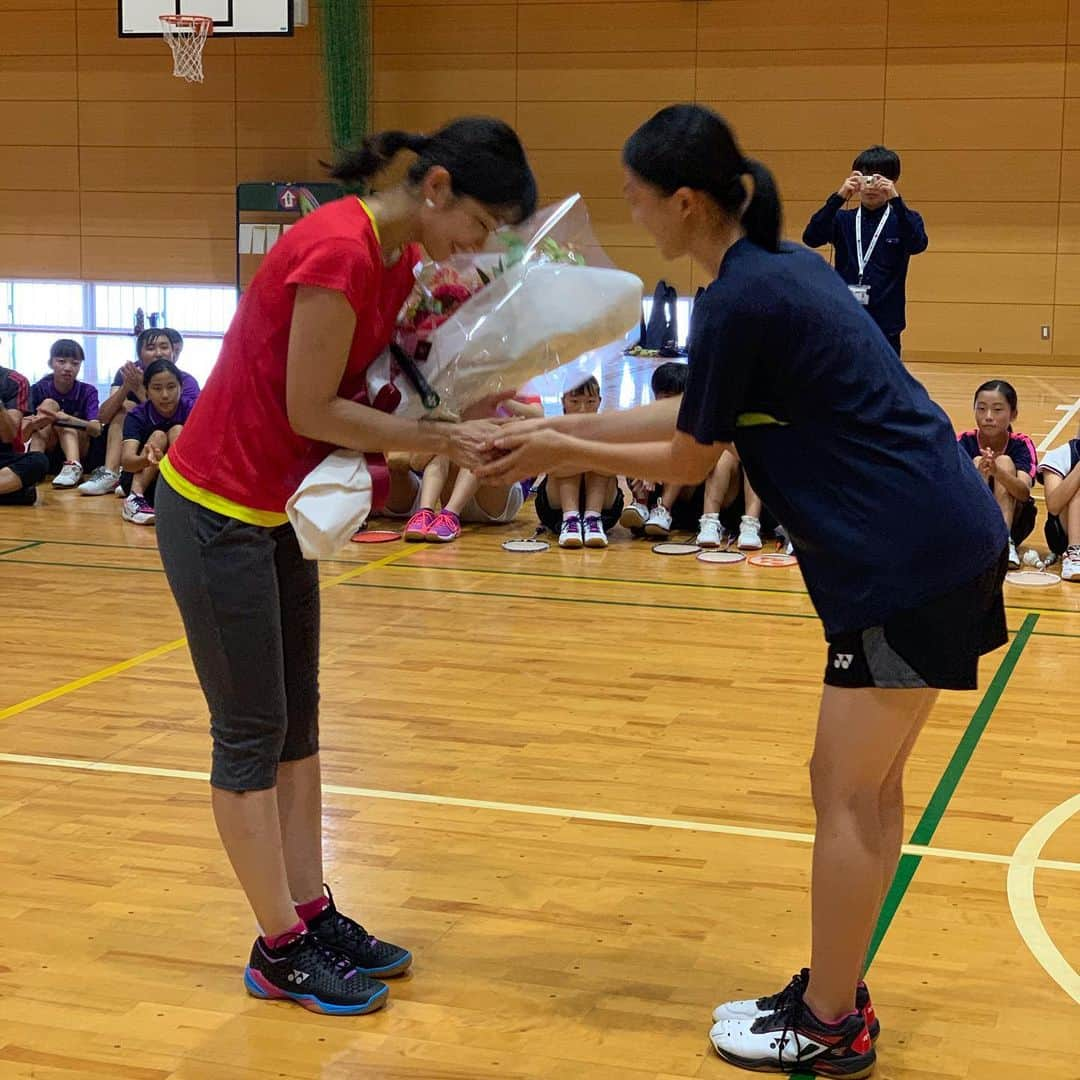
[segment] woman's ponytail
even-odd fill
[[[402,150],[408,150],[421,155],[430,141],[426,136],[395,130],[390,130],[366,137],[360,145],[341,151],[328,167],[331,176],[344,183],[354,185],[365,184],[372,178],[385,169]]]
[[[743,163],[745,173],[753,180],[753,190],[751,198],[742,215],[742,224],[749,240],[761,248],[774,253],[779,250],[782,228],[782,206],[775,178],[769,169],[762,162],[752,159],[745,159]]]
[[[706,192],[726,214],[741,221],[750,241],[770,252],[778,252],[780,243],[782,208],[775,180],[769,169],[759,162],[744,158],[730,125],[716,113],[700,104],[668,105],[634,132],[624,146],[623,161],[633,172],[669,196],[683,187]],[[752,178],[753,190],[748,192],[744,176]]]

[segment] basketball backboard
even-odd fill
[[[118,0],[119,37],[146,37],[163,35],[159,16],[166,14],[210,16],[214,21],[214,35],[251,36],[292,35],[294,26],[294,0]]]

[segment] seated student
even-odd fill
[[[121,487],[126,496],[122,509],[123,520],[142,525],[154,524],[155,519],[153,504],[160,461],[179,436],[193,406],[182,395],[182,373],[170,360],[156,360],[148,366],[144,374],[144,385],[148,399],[127,413],[123,430]]]
[[[49,456],[51,469],[56,474],[52,483],[55,488],[74,488],[82,478],[84,460],[89,450],[90,438],[101,434],[101,426],[98,420],[98,392],[94,386],[77,379],[85,358],[82,346],[71,339],[58,339],[50,348],[49,366],[52,373],[32,385],[30,397],[31,415],[23,419],[23,436],[32,452],[41,452]]]
[[[688,532],[697,530],[696,543],[703,547],[719,547],[724,543],[726,530],[733,536],[738,531],[740,549],[751,550],[761,549],[761,501],[743,478],[741,464],[736,453],[731,449],[724,453],[704,483],[696,486],[663,485],[659,489],[649,481],[627,480],[635,501],[623,511],[619,522],[626,528],[658,538],[667,538],[672,529]],[[659,365],[653,372],[651,385],[654,397],[658,400],[679,396],[684,392],[688,373],[687,364],[670,362]],[[721,520],[721,511],[728,512]]]
[[[184,347],[184,339],[180,332],[170,327],[164,327],[163,332],[168,336],[172,349],[172,359],[175,364],[179,365],[179,360]]]
[[[1053,553],[1062,557],[1061,576],[1062,581],[1080,581],[1080,431],[1077,437],[1045,454],[1039,466],[1038,476],[1045,489],[1045,499],[1048,517],[1044,529],[1048,546]]]
[[[577,549],[583,546],[599,548],[608,546],[606,531],[619,521],[624,500],[616,477],[592,472],[563,476],[546,476],[538,484],[536,490],[536,509],[539,520],[550,531],[558,535],[560,547]],[[600,385],[595,377],[591,377],[579,386],[562,395],[563,413],[597,413],[601,403]]]
[[[705,483],[702,513],[696,543],[703,547],[718,547],[737,535],[737,548],[752,552],[763,547],[762,533],[776,534],[777,523],[764,507],[761,499],[754,490],[743,468],[738,454],[733,447],[724,451]]]
[[[458,468],[445,456],[416,456],[393,454],[387,457],[391,475],[391,487],[384,514],[391,517],[409,517],[403,536],[407,542],[450,543],[460,535],[462,522],[480,524],[506,524],[513,520],[521,509],[529,489],[527,483],[515,483],[508,486],[484,484],[468,470]],[[499,406],[501,415],[528,418],[544,415],[540,398],[532,395],[521,395]]]
[[[33,506],[37,499],[37,485],[48,474],[48,457],[42,453],[24,451],[21,429],[22,419],[29,409],[29,382],[22,374],[0,366],[0,505]]]
[[[159,359],[173,360],[173,347],[168,333],[163,329],[152,328],[141,332],[136,340],[136,361],[127,363],[117,372],[112,385],[114,389],[99,408],[99,421],[107,426],[105,464],[79,485],[80,494],[90,496],[106,495],[119,489],[123,435],[123,417],[136,406],[146,401],[144,373],[148,365]],[[192,407],[199,393],[199,384],[191,375],[181,372],[181,399]]]
[[[1035,525],[1037,509],[1031,498],[1032,487],[1037,471],[1037,452],[1029,436],[1013,432],[1012,424],[1019,412],[1016,390],[1005,380],[995,379],[984,383],[976,391],[974,401],[976,427],[960,434],[958,440],[961,449],[970,457],[993,491],[1010,532],[1008,563],[1015,568],[1021,566],[1016,546],[1029,536]]]

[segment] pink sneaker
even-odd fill
[[[426,536],[427,541],[442,543],[450,543],[461,535],[461,527],[458,515],[450,511],[443,510],[435,518]]]
[[[429,532],[436,519],[436,515],[434,511],[428,508],[422,508],[408,520],[404,534],[404,539],[409,542],[422,542],[429,539]]]

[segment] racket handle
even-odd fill
[[[391,352],[409,381],[420,396],[425,409],[432,410],[437,409],[441,402],[440,396],[435,392],[417,366],[414,360],[399,346],[395,344],[390,345]]]

